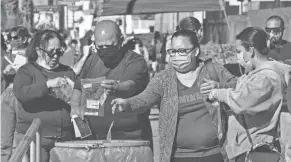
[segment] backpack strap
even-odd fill
[[[219,103],[219,107],[217,109],[217,117],[218,133],[219,145],[222,147],[226,138],[227,127],[228,117],[224,107],[225,107],[225,104],[223,103]],[[220,80],[213,64],[212,59],[207,59],[209,60],[204,61],[205,67],[208,73],[211,80],[218,82],[220,82]]]
[[[217,82],[221,81],[220,80],[213,64],[212,59],[207,59],[209,60],[204,61],[205,66],[209,75],[211,80],[213,80]]]
[[[291,79],[290,77],[288,87],[286,91],[287,106],[290,114],[291,112]]]

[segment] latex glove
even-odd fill
[[[127,106],[128,108],[127,104],[127,100],[126,99],[118,98],[116,99],[115,99],[110,103],[113,105],[112,108],[112,114],[114,114],[116,112],[122,112],[126,111]]]
[[[219,88],[219,83],[215,81],[206,79],[205,77],[204,80],[205,81],[200,87],[200,93],[205,95],[209,95],[209,94],[213,89],[218,88]]]

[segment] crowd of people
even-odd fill
[[[258,158],[251,153],[262,152],[272,155],[259,157],[259,160],[267,162],[272,157],[277,161],[282,160],[291,161],[291,138],[284,144],[277,142],[278,135],[277,131],[281,112],[291,112],[287,105],[291,99],[290,77],[291,65],[291,43],[282,39],[285,27],[283,19],[278,16],[272,16],[266,22],[265,30],[255,27],[247,27],[236,36],[236,53],[239,65],[235,68],[221,65],[209,59],[204,61],[201,56],[200,42],[203,37],[203,29],[201,24],[195,17],[187,17],[181,20],[176,32],[171,35],[162,36],[159,32],[155,32],[152,42],[153,49],[147,49],[141,40],[136,37],[126,37],[116,22],[109,20],[100,21],[82,38],[68,41],[59,32],[52,30],[46,30],[38,31],[32,35],[26,28],[20,27],[13,28],[7,36],[1,35],[1,128],[1,158],[3,162],[8,161],[34,119],[39,118],[42,123],[41,127],[42,131],[41,150],[43,162],[50,162],[50,152],[56,142],[76,140],[74,128],[70,118],[74,115],[79,116],[90,124],[92,134],[84,140],[105,140],[110,124],[115,121],[111,131],[112,139],[127,140],[149,140],[153,150],[153,136],[149,117],[151,108],[157,105],[159,109],[159,130],[160,162],[241,162]],[[82,79],[107,77],[100,85],[106,90],[107,97],[104,103],[104,116],[86,116],[82,104]],[[55,90],[68,83],[68,78],[75,83],[68,102],[57,96]]]

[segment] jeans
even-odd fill
[[[175,157],[170,161],[173,162],[224,162],[223,156],[219,153],[220,154],[209,155],[211,156],[199,157]]]

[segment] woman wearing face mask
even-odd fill
[[[218,145],[216,112],[212,111],[214,109],[211,104],[206,102],[206,97],[201,94],[200,90],[200,86],[208,88],[202,85],[204,81],[209,79],[209,75],[208,71],[205,67],[203,61],[199,59],[200,50],[198,40],[195,32],[188,30],[180,30],[173,34],[171,41],[171,49],[168,50],[171,64],[168,69],[162,71],[151,80],[145,91],[134,97],[127,99],[117,99],[112,102],[113,106],[113,111],[137,111],[141,109],[149,109],[155,105],[160,105],[159,133],[160,139],[160,161],[163,162],[214,162],[222,162],[223,158]],[[219,78],[224,83],[210,82],[210,89],[218,86],[222,87],[226,86],[225,81],[236,82],[236,78],[219,64],[213,63]]]
[[[8,51],[5,42],[4,38],[1,34],[1,55],[2,63],[1,65],[2,69],[1,88],[1,92],[3,92],[1,96],[1,116],[2,120],[1,125],[1,161],[6,162],[10,158],[12,151],[13,142],[15,130],[16,116],[16,110],[15,105],[18,103],[14,96],[12,91],[13,83],[12,85],[17,70],[21,66],[27,62],[18,60],[25,60],[24,54],[27,46],[27,40],[30,36],[27,29],[23,27],[16,27],[11,29],[10,36],[10,41],[12,48],[11,52],[9,48]]]
[[[41,124],[42,132],[42,162],[48,162],[50,149],[54,147],[54,142],[57,140],[68,140],[72,139],[73,133],[73,128],[70,119],[70,105],[56,96],[54,90],[64,85],[67,81],[65,77],[69,78],[74,81],[75,78],[73,70],[65,65],[59,64],[59,59],[63,52],[63,41],[61,36],[57,32],[50,30],[45,30],[36,34],[28,46],[26,54],[28,58],[28,63],[21,67],[18,71],[15,77],[13,91],[22,108],[19,108],[17,115],[16,132],[24,135],[35,118],[40,118],[42,125]]]
[[[278,62],[269,60],[267,54],[268,54],[268,50],[266,41],[267,35],[263,30],[254,27],[250,27],[243,30],[237,37],[236,46],[238,58],[243,66],[253,70],[239,78],[235,89],[213,89],[208,97],[212,100],[217,100],[221,102],[224,102],[229,106],[233,113],[229,118],[229,122],[226,143],[226,150],[228,158],[236,162],[244,162],[245,160],[246,154],[252,147],[266,143],[274,143],[274,138],[277,137],[276,128],[283,100],[283,94],[286,88],[286,81],[290,80],[285,77],[287,73],[283,71]],[[268,152],[269,150],[263,147],[266,145],[257,148],[264,152]],[[265,161],[271,160],[266,158]]]
[[[28,44],[28,39],[30,36],[27,29],[23,27],[14,27],[16,28],[12,28],[10,34],[10,42],[11,50],[9,53],[3,52],[1,54],[3,58],[4,65],[1,66],[5,66],[3,70],[2,71],[5,76],[6,87],[5,88],[9,86],[12,87],[11,83],[13,82],[15,75],[15,74],[19,67],[26,63],[25,61],[21,62],[18,61],[20,57],[24,58],[26,48]],[[12,62],[10,64],[7,60],[7,59]],[[19,55],[18,58],[15,56]],[[18,64],[13,64],[12,63],[16,63]]]
[[[14,50],[18,50],[25,49],[27,46],[29,42],[28,41],[30,37],[30,35],[27,28],[23,27],[16,27],[11,29],[10,35],[11,41],[10,39],[11,49]]]

